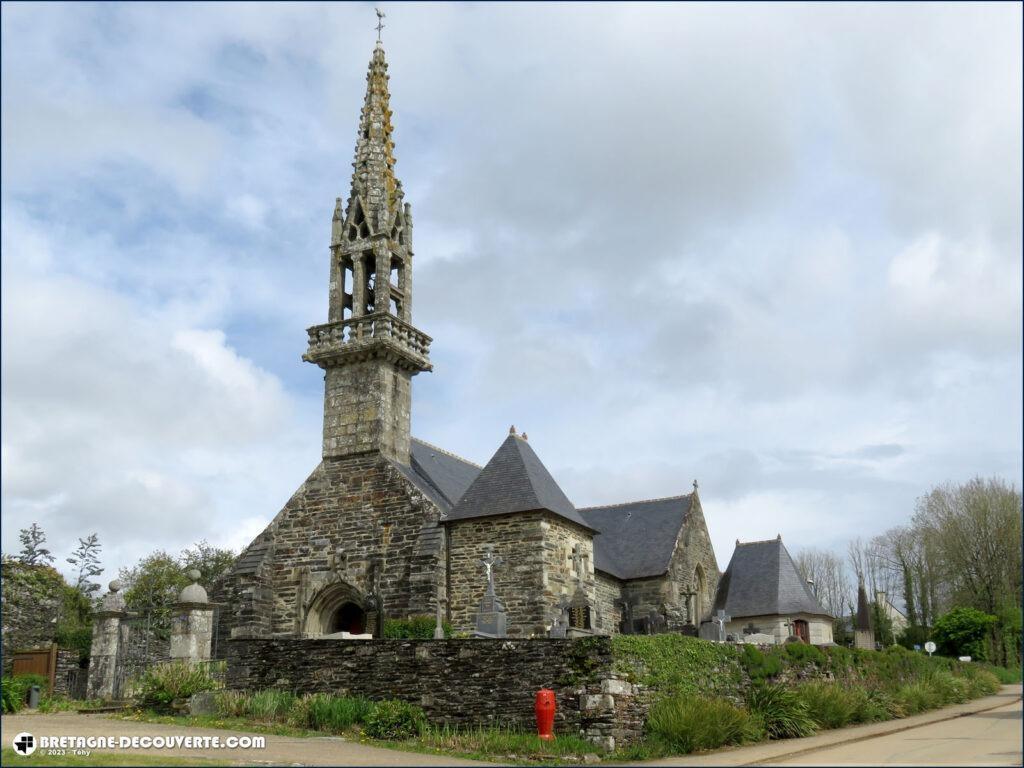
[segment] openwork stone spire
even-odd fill
[[[387,65],[383,48],[378,41],[372,56],[367,76],[367,90],[361,115],[348,208],[346,212],[346,235],[351,239],[385,233],[397,235],[401,225],[402,187],[394,172],[395,159],[389,99]]]
[[[368,68],[366,93],[360,118],[348,204],[337,198],[332,219],[328,323],[308,329],[309,347],[304,359],[325,369],[324,458],[376,451],[408,464],[412,375],[430,370],[429,349],[431,338],[412,326],[412,214],[394,170],[395,163],[387,69],[383,47],[378,40]]]

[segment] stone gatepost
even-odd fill
[[[188,574],[193,583],[183,589],[175,606],[172,621],[170,644],[170,656],[172,660],[193,663],[209,661],[211,652],[214,607],[209,602],[206,591],[198,582],[200,572],[192,569]]]
[[[99,611],[95,612],[91,646],[87,689],[89,698],[113,700],[117,692],[118,659],[123,633],[122,621],[128,616],[123,595],[119,594],[122,585],[118,580],[110,581],[108,594],[103,597]]]

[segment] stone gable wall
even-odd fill
[[[607,637],[572,639],[503,640],[485,639],[348,641],[321,639],[290,640],[237,638],[229,642],[227,684],[230,689],[255,691],[272,687],[301,694],[318,692],[362,696],[373,699],[398,698],[423,707],[431,723],[464,726],[509,726],[530,730],[535,727],[534,703],[537,690],[546,686],[556,691],[556,732],[580,734],[607,748],[626,745],[640,736],[648,704],[645,691],[613,672],[611,644]]]
[[[543,532],[544,572],[543,576],[545,607],[549,623],[556,619],[560,612],[559,604],[563,596],[571,600],[578,589],[582,590],[591,608],[592,629],[596,627],[597,611],[596,587],[593,566],[593,538],[589,531],[555,517],[549,517],[541,521],[541,528]],[[577,577],[572,557],[575,546],[580,547],[585,559],[583,580]]]
[[[307,609],[324,587],[340,584],[350,585],[354,593],[365,596],[373,589],[371,578],[375,573],[386,616],[395,617],[435,613],[437,581],[443,569],[443,537],[436,535],[439,510],[388,461],[375,453],[323,461],[250,548],[266,548],[258,564],[239,565],[211,590],[211,600],[227,604],[220,611],[217,633],[218,656],[232,633],[251,635],[281,635],[303,633]]]
[[[494,569],[495,593],[506,609],[508,636],[513,637],[526,637],[544,632],[543,625],[547,617],[543,578],[544,566],[544,534],[542,513],[537,512],[459,520],[448,523],[448,567],[449,617],[456,632],[470,632],[474,629],[476,612],[486,591],[485,571],[480,561],[489,546],[504,562]]]

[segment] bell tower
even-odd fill
[[[412,221],[410,204],[405,202],[401,183],[395,175],[387,67],[383,47],[378,40],[369,65],[366,96],[361,114],[349,197],[346,206],[337,198],[331,230],[328,323],[308,328],[309,345],[303,359],[325,369],[323,455],[325,459],[375,452],[405,464],[409,463],[412,376],[433,369],[429,359],[430,337],[412,326]]]

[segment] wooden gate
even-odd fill
[[[44,676],[48,679],[48,691],[52,693],[54,685],[57,665],[57,653],[58,649],[56,644],[52,644],[49,648],[12,652],[12,676],[27,674],[36,674]]]

